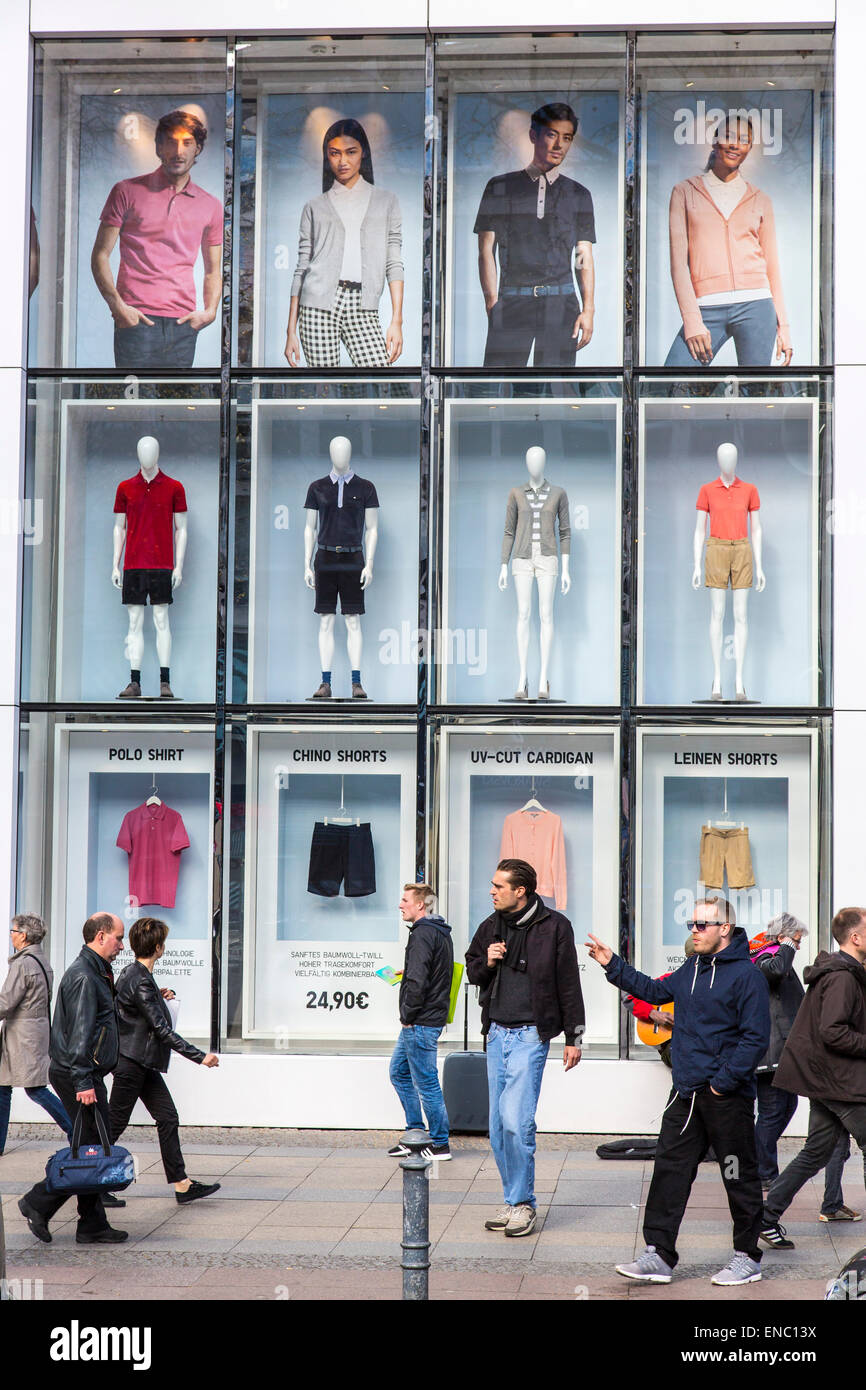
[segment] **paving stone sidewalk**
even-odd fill
[[[110,1213],[111,1223],[130,1232],[128,1243],[113,1247],[76,1246],[74,1203],[67,1204],[52,1224],[53,1244],[37,1243],[17,1209],[17,1199],[39,1177],[56,1142],[48,1126],[19,1126],[0,1162],[0,1181],[7,1245],[7,1279],[41,1280],[43,1299],[88,1301],[136,1296],[175,1300],[395,1300],[401,1298],[401,1170],[384,1152],[395,1136],[376,1132],[186,1129],[181,1135],[191,1177],[222,1182],[220,1193],[188,1207],[178,1206],[164,1178],[152,1127],[131,1127],[123,1140],[140,1161],[140,1180],[127,1192],[127,1209]],[[788,1301],[822,1299],[827,1281],[853,1252],[866,1244],[866,1223],[819,1224],[822,1183],[815,1179],[804,1188],[783,1220],[797,1250],[765,1252],[760,1283],[726,1291],[708,1282],[730,1255],[730,1219],[717,1167],[702,1165],[680,1233],[680,1267],[670,1286],[641,1286],[616,1275],[612,1266],[642,1251],[641,1208],[648,1189],[652,1163],[599,1161],[593,1150],[606,1136],[563,1135],[540,1135],[536,1169],[539,1222],[534,1235],[516,1240],[483,1230],[484,1218],[502,1202],[498,1175],[486,1140],[456,1137],[452,1142],[453,1161],[435,1165],[430,1177],[431,1299]],[[864,1210],[863,1168],[858,1153],[845,1170],[847,1204]],[[782,1140],[779,1160],[785,1164],[801,1146],[800,1140]]]

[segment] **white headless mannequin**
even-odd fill
[[[514,574],[517,605],[516,639],[519,671],[517,692],[525,692],[527,685],[527,668],[531,615],[533,581],[538,583],[540,633],[540,666],[538,692],[540,698],[549,699],[549,665],[554,636],[553,610],[557,576],[553,574]],[[532,446],[526,452],[526,465],[530,481],[534,488],[540,487],[545,478],[546,454],[541,446]],[[570,591],[569,555],[560,554],[561,574],[560,585],[563,596]],[[504,592],[508,581],[508,565],[504,562],[499,569],[498,588]]]
[[[712,696],[719,698],[722,690],[721,670],[722,641],[727,589],[710,588],[711,608],[709,631],[713,668]],[[736,695],[745,698],[743,679],[744,661],[748,638],[748,589],[737,589],[733,591],[734,641]],[[759,510],[749,512],[750,522],[750,538],[753,555],[756,592],[763,592],[766,581],[762,566],[762,531]],[[697,590],[702,584],[702,555],[708,527],[708,513],[698,511],[694,536],[694,560],[692,587]],[[716,454],[722,483],[727,487],[731,486],[736,476],[738,453],[736,446],[726,442],[719,446]]]
[[[378,508],[365,508],[364,562],[360,578],[361,589],[366,589],[372,581],[374,560],[378,537]],[[313,509],[307,509],[304,534],[304,576],[306,587],[315,590],[313,559],[318,531],[319,513]],[[335,614],[324,614],[320,616],[318,645],[322,670],[332,670],[335,645]],[[360,670],[363,642],[360,615],[343,614],[346,630],[347,653],[351,670]],[[345,475],[351,470],[352,446],[349,438],[337,436],[331,439],[329,446],[330,461],[336,474]]]
[[[143,634],[145,605],[127,605],[128,619],[128,632],[125,640],[124,653],[132,669],[141,670],[144,648]],[[160,667],[170,667],[172,643],[167,604],[152,605],[157,654]],[[172,570],[171,585],[173,591],[180,587],[187,542],[187,513],[174,512],[174,566]],[[154,437],[144,436],[137,443],[137,455],[142,475],[148,483],[157,475],[160,450],[159,442]],[[116,588],[122,589],[122,575],[121,564],[126,538],[126,514],[117,512],[114,517],[112,582]]]

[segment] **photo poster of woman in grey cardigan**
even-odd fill
[[[330,95],[319,103],[309,94],[268,94],[260,104],[259,157],[253,362],[265,366],[360,366],[417,365],[420,361],[424,119],[423,92],[355,92],[344,110],[336,108]]]

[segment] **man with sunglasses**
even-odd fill
[[[771,1034],[767,981],[751,964],[746,932],[736,926],[733,907],[721,894],[713,893],[696,902],[690,927],[695,955],[662,981],[636,971],[591,934],[587,946],[611,983],[654,1005],[674,1001],[676,1022],[671,1049],[673,1088],[662,1120],[643,1228],[647,1249],[634,1263],[616,1265],[618,1274],[646,1282],[669,1283],[678,1259],[675,1241],[700,1162],[710,1143],[717,1157],[733,1222],[734,1254],[711,1282],[726,1286],[750,1283],[761,1279],[759,1239],[762,1216],[762,1199],[754,1132],[755,1070],[767,1048]]]

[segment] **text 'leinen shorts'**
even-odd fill
[[[727,589],[730,585],[734,590],[750,588],[753,582],[753,564],[751,543],[749,539],[729,540],[710,536],[707,542],[705,565],[705,587]]]
[[[702,827],[700,849],[700,877],[706,888],[722,888],[724,871],[727,870],[728,885],[730,889],[748,888],[756,885],[751,858],[748,827],[727,829],[706,825]]]
[[[308,885],[308,892],[325,897],[337,896],[343,883],[345,897],[367,896],[376,893],[375,862],[370,823],[345,826],[317,822],[314,826],[311,843]]]
[[[145,605],[149,596],[151,605],[164,605],[173,603],[171,581],[172,569],[128,569],[123,572],[122,593],[122,604],[127,605]]]
[[[359,550],[336,552],[318,549],[315,556],[314,569],[316,602],[314,611],[321,615],[336,614],[338,596],[340,600],[340,610],[343,615],[361,615],[365,613],[364,593],[360,580],[364,565],[363,552]]]

